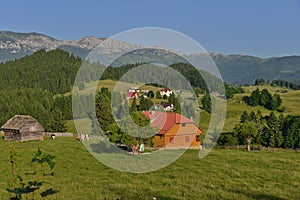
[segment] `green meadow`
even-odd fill
[[[227,108],[225,121],[224,125],[223,132],[231,132],[235,124],[239,123],[240,117],[245,110],[249,113],[252,111],[256,112],[261,109],[263,115],[269,115],[271,111],[261,106],[252,107],[248,105],[242,100],[244,96],[250,96],[251,92],[257,88],[261,89],[267,89],[272,94],[278,93],[282,100],[282,104],[285,108],[285,112],[282,113],[285,115],[300,115],[300,90],[292,90],[287,88],[279,87],[273,87],[266,85],[262,86],[253,86],[243,87],[246,93],[240,94],[235,94],[233,98],[227,100]],[[210,114],[202,110],[200,112],[200,127],[206,132],[209,125],[210,119]],[[107,87],[112,92],[117,82],[112,80],[100,80],[97,87],[98,90],[103,87]],[[142,90],[151,90],[155,92],[160,89],[156,87],[147,85],[144,85],[139,88]],[[67,123],[68,131],[76,133],[73,121],[68,121]],[[91,84],[92,85],[96,83],[86,84],[86,89],[82,92],[92,92]],[[80,124],[89,126],[89,120],[85,119],[79,119],[83,121],[78,123]],[[126,83],[121,83],[124,87],[137,86],[137,85]],[[154,103],[157,103],[163,100],[153,99]],[[202,94],[199,98],[200,105],[201,107],[201,102]],[[273,111],[278,115],[279,115],[279,112]]]
[[[9,146],[14,145],[17,152],[17,171],[25,180],[30,180],[30,175],[25,176],[24,173],[32,172],[31,159],[39,146],[44,153],[49,153],[55,155],[56,165],[54,169],[55,175],[44,178],[45,183],[36,194],[50,188],[59,192],[48,196],[44,199],[151,199],[155,196],[157,200],[164,199],[268,199],[300,199],[300,170],[299,166],[300,158],[300,153],[292,150],[258,151],[247,152],[242,150],[215,149],[203,159],[199,159],[197,150],[189,150],[180,158],[168,166],[154,172],[138,174],[120,172],[104,165],[87,152],[83,144],[72,137],[68,138],[61,137],[54,140],[35,141],[14,143],[1,140],[0,145],[1,150],[0,163],[0,199],[8,199],[9,195],[6,191],[7,185],[11,177],[11,167],[9,159]]]

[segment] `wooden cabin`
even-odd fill
[[[15,115],[15,116],[7,121],[1,128],[1,129],[4,133],[4,138],[5,140],[14,141],[20,141],[39,140],[43,140],[44,129],[42,125],[34,118],[28,115]]]
[[[152,111],[152,112],[147,111],[143,113],[151,119],[151,125],[158,130],[155,135],[154,142],[156,147],[165,148],[190,148],[188,147],[199,148],[200,146],[200,136],[203,132],[194,122],[193,120],[184,117],[177,113],[169,112],[156,112]]]

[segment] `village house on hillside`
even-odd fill
[[[163,112],[145,111],[144,114],[150,118],[152,127],[159,129],[155,135],[154,142],[156,147],[165,148],[184,148],[193,147],[200,148],[200,136],[203,132],[194,122],[193,120],[184,117],[177,113],[169,112]]]
[[[129,100],[134,98],[138,98],[138,97],[140,90],[138,87],[130,87],[126,93],[126,99]]]
[[[140,91],[139,87],[130,87],[128,90],[128,92],[135,92],[139,93]]]
[[[172,111],[174,109],[174,105],[170,103],[163,103],[159,104],[156,104],[155,106],[155,110],[163,109],[165,111]]]
[[[138,93],[136,92],[127,92],[126,95],[126,99],[129,100],[134,98],[138,98]]]
[[[173,95],[173,91],[171,89],[167,88],[164,88],[160,90],[160,95],[162,96],[166,95],[168,98],[172,93]]]
[[[5,140],[16,141],[20,141],[39,140],[43,140],[44,129],[42,125],[34,118],[28,115],[15,115],[15,116],[7,121],[1,128],[1,129],[4,133],[4,138]]]

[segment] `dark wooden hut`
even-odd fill
[[[43,138],[44,129],[42,125],[34,118],[28,115],[15,115],[15,116],[7,121],[1,128],[1,129],[4,133],[4,138],[5,140],[16,141],[21,141],[38,140],[42,140]]]

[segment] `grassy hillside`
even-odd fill
[[[227,113],[224,127],[223,132],[231,132],[235,124],[239,122],[241,114],[246,110],[249,114],[252,111],[256,112],[261,109],[263,115],[268,115],[271,111],[261,106],[252,107],[244,103],[242,100],[244,96],[249,96],[251,92],[257,88],[257,87],[261,90],[265,88],[269,90],[272,94],[276,93],[280,95],[283,101],[282,104],[287,110],[282,114],[287,115],[300,115],[300,100],[299,102],[300,95],[300,91],[297,91],[286,88],[279,87],[263,86],[250,86],[244,87],[245,93],[241,94],[237,94],[231,99],[227,100]],[[204,131],[207,130],[210,120],[210,114],[206,112],[201,110],[200,115],[200,126]],[[111,91],[112,91],[117,81],[109,80],[100,80],[98,86],[98,90],[102,87],[107,87]],[[157,91],[161,88],[152,86],[145,85],[141,87],[141,89]],[[74,132],[74,127],[72,121],[68,122],[69,131]],[[84,92],[87,91],[89,92],[92,91],[91,84],[87,84]],[[133,86],[137,85],[125,83],[121,83],[121,85],[128,87]],[[276,110],[275,113],[280,114]],[[155,99],[154,102],[158,102]]]
[[[249,113],[254,110],[255,114],[258,110],[261,110],[263,115],[268,115],[271,111],[261,106],[252,107],[246,104],[241,100],[245,96],[250,96],[250,93],[256,89],[257,87],[261,90],[265,88],[269,90],[272,95],[276,93],[280,95],[282,99],[282,104],[286,109],[287,110],[283,113],[286,117],[286,115],[300,115],[300,100],[299,102],[300,95],[300,91],[295,91],[290,89],[278,87],[264,86],[251,86],[247,87],[242,87],[246,90],[244,94],[236,94],[233,98],[228,100],[227,103],[227,112],[226,119],[224,127],[223,132],[228,132],[232,131],[233,128],[236,123],[238,123],[243,112],[245,110]],[[279,115],[279,112],[275,111],[274,112]],[[205,116],[209,116],[206,112]],[[288,91],[284,93],[283,92],[283,91]]]
[[[36,141],[18,143],[14,143],[18,154],[17,167],[18,173],[24,177],[26,182],[30,176],[23,176],[25,172],[32,172],[30,161],[38,146],[44,152],[56,155],[55,177],[46,177],[46,183],[42,186],[41,191],[51,188],[60,192],[45,199],[153,199],[153,197],[160,199],[270,199],[299,199],[300,195],[298,191],[300,185],[299,156],[299,152],[291,151],[256,151],[248,153],[244,151],[230,150],[214,150],[206,158],[199,160],[197,150],[189,150],[179,159],[169,166],[154,172],[143,174],[133,174],[120,172],[107,167],[99,162],[87,152],[82,143],[73,138],[58,138],[54,140]],[[0,147],[2,151],[0,158],[0,199],[6,199],[9,197],[6,191],[7,183],[10,178],[9,146],[11,143],[0,140]]]
[[[244,103],[242,100],[244,96],[250,96],[250,93],[256,89],[257,87],[261,90],[265,88],[269,90],[273,94],[277,93],[281,96],[282,100],[282,104],[287,110],[282,114],[287,115],[300,115],[300,91],[297,91],[286,88],[279,87],[263,86],[251,86],[247,87],[243,87],[246,93],[241,94],[237,94],[231,99],[227,100],[227,112],[226,119],[224,127],[223,132],[231,132],[235,124],[239,122],[241,115],[245,109],[249,113],[252,111],[256,112],[261,109],[263,115],[268,115],[271,111],[261,106],[252,107]],[[210,118],[210,114],[204,111],[200,111],[200,126],[203,130],[207,130],[209,124]],[[100,80],[98,86],[98,90],[102,87],[107,87],[111,91],[112,91],[117,81],[109,80]],[[153,86],[148,86],[146,85],[141,87],[141,89],[157,91],[157,90],[161,89]],[[72,122],[68,122],[69,131],[73,131],[75,127],[72,127]],[[86,84],[86,91],[91,91],[92,89],[90,84]],[[123,85],[130,86],[134,86],[136,85],[125,83],[121,83]],[[275,113],[280,114],[276,110]]]

